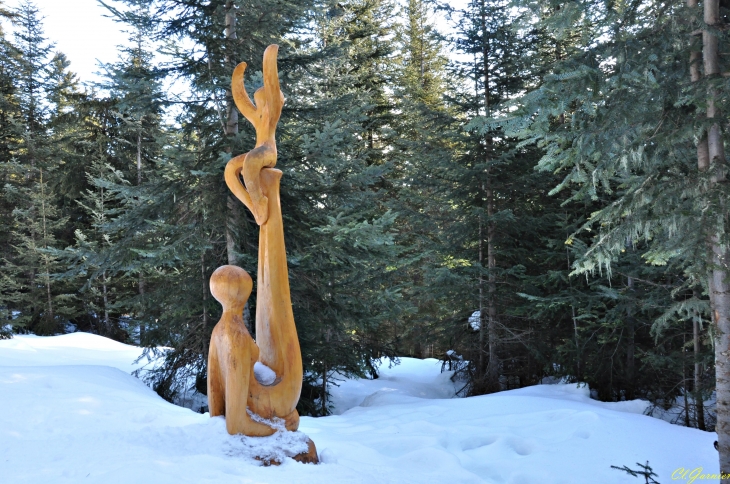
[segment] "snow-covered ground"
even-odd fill
[[[642,414],[645,402],[601,403],[588,398],[588,389],[570,385],[542,385],[482,397],[452,398],[454,386],[436,360],[401,359],[401,366],[382,366],[379,380],[345,380],[332,392],[336,415],[323,418],[302,418],[300,429],[315,441],[323,464],[307,465],[288,460],[278,467],[262,467],[249,457],[251,443],[244,438],[226,434],[223,418],[213,418],[167,403],[129,373],[139,366],[133,363],[141,349],[89,334],[78,333],[54,337],[17,336],[0,344],[0,483],[181,483],[497,483],[512,484],[591,483],[644,483],[610,467],[649,462],[662,484],[683,480],[671,478],[674,470],[703,468],[704,473],[718,473],[715,434],[677,426]]]

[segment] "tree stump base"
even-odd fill
[[[311,439],[307,439],[308,450],[290,457],[297,462],[307,464],[318,464],[319,461],[315,444]],[[255,457],[256,460],[260,461],[264,467],[281,465],[281,461],[279,459],[270,457]]]
[[[308,451],[298,454],[293,457],[294,460],[305,464],[318,464],[319,462],[317,451],[314,442],[309,438],[307,442],[308,446]]]

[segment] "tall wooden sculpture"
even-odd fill
[[[254,93],[255,106],[251,101],[244,87],[243,78],[247,63],[240,63],[233,72],[232,91],[236,106],[256,129],[256,144],[253,150],[230,160],[225,169],[225,181],[230,190],[253,214],[260,229],[257,284],[256,325],[256,342],[244,326],[241,314],[252,288],[252,279],[243,269],[229,265],[218,268],[211,277],[210,285],[212,294],[223,305],[223,315],[213,331],[210,345],[208,371],[208,397],[211,416],[225,415],[227,429],[230,434],[244,434],[250,436],[267,436],[284,426],[288,430],[296,430],[300,421],[296,408],[301,392],[303,371],[300,348],[292,311],[279,191],[279,184],[282,172],[274,168],[277,156],[275,132],[284,102],[279,83],[276,60],[278,45],[271,45],[265,51],[263,61],[264,86]],[[316,451],[310,440],[310,457],[303,460],[316,460]]]

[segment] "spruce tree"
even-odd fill
[[[315,41],[294,54],[306,60],[305,69],[294,69],[286,75],[287,102],[280,126],[280,162],[283,171],[282,194],[295,316],[302,346],[306,377],[300,408],[304,414],[324,415],[329,412],[329,389],[342,375],[377,376],[378,357],[393,355],[388,328],[403,312],[395,273],[400,248],[395,243],[398,217],[382,201],[391,171],[386,154],[391,136],[386,127],[392,109],[386,92],[388,53],[383,44],[390,31],[390,7],[387,3],[366,1],[332,5],[315,13]]]
[[[653,2],[618,4],[598,1],[560,5],[542,1],[532,23],[539,32],[552,32],[562,54],[544,73],[541,84],[513,104],[516,111],[500,120],[507,130],[544,149],[539,170],[560,174],[562,181],[552,190],[591,214],[566,239],[584,244],[572,263],[572,274],[599,275],[612,285],[596,285],[606,296],[603,309],[595,313],[593,327],[624,335],[620,348],[625,366],[620,370],[622,391],[601,398],[630,398],[638,388],[649,389],[652,385],[639,379],[636,355],[645,353],[644,361],[662,362],[682,388],[689,389],[686,356],[667,358],[667,354],[682,355],[691,340],[698,374],[693,387],[700,388],[702,357],[700,322],[708,317],[716,295],[725,291],[713,288],[714,280],[724,281],[722,257],[714,257],[724,234],[724,196],[714,184],[722,178],[723,155],[714,119],[721,111],[712,111],[719,92],[712,77],[723,70],[720,64],[709,62],[710,76],[700,71],[700,55],[713,51],[716,39],[712,26],[722,23],[715,9],[700,21],[696,1],[684,5]],[[652,323],[657,343],[645,341],[647,324]],[[700,46],[693,33],[702,32],[704,47]],[[710,157],[709,144],[714,135],[715,152]],[[695,327],[686,335],[689,322]],[[601,348],[590,348],[593,355]],[[712,1],[703,6],[712,9]]]
[[[133,330],[139,342],[144,344],[146,328],[151,317],[146,310],[150,288],[147,274],[155,272],[155,265],[137,252],[155,246],[155,228],[148,222],[156,217],[138,220],[144,214],[151,215],[141,205],[151,202],[150,189],[154,190],[155,164],[158,160],[166,140],[162,118],[166,101],[162,87],[164,73],[152,65],[154,53],[148,44],[155,34],[150,2],[134,0],[126,3],[129,9],[121,10],[102,2],[117,20],[128,27],[128,45],[119,47],[119,61],[103,66],[105,77],[98,87],[109,93],[116,124],[108,149],[114,158],[113,164],[122,174],[117,185],[112,189],[117,198],[126,200],[115,219],[114,226],[106,229],[117,231],[115,244],[107,248],[109,265],[100,270],[120,271],[128,281],[136,277],[136,295],[125,291],[125,299],[119,302],[135,316],[129,323],[137,328]],[[133,181],[133,187],[128,184],[127,180]]]
[[[57,172],[57,162],[54,158],[56,143],[51,123],[58,100],[50,95],[60,89],[54,74],[65,69],[66,65],[55,65],[51,59],[53,45],[46,41],[39,12],[31,2],[23,2],[15,13],[17,24],[14,43],[17,49],[14,66],[17,82],[18,118],[14,121],[18,127],[17,144],[12,145],[12,160],[5,165],[10,181],[5,186],[5,195],[13,206],[10,228],[12,253],[6,263],[18,289],[12,309],[19,314],[12,320],[17,324],[43,334],[52,334],[60,330],[74,310],[68,288],[55,282],[53,276],[60,268],[58,260],[52,253],[57,246],[56,235],[66,224],[57,207],[57,195],[51,183]]]
[[[450,285],[444,266],[452,252],[445,244],[444,236],[453,215],[449,199],[453,181],[454,154],[459,145],[461,124],[455,105],[448,100],[453,97],[453,85],[459,81],[446,70],[445,43],[433,25],[434,4],[414,1],[403,7],[402,22],[396,26],[397,54],[392,83],[394,92],[394,109],[397,113],[391,124],[395,132],[389,154],[393,167],[387,188],[387,206],[399,215],[397,243],[406,251],[398,262],[396,275],[407,307],[403,315],[391,323],[391,336],[398,354],[421,357],[433,355],[434,344],[439,347],[443,321],[453,314],[449,294],[443,289]]]
[[[95,142],[89,142],[84,157],[88,164],[85,170],[88,187],[76,201],[82,212],[91,221],[88,227],[76,226],[75,235],[75,243],[60,254],[69,268],[60,277],[72,280],[83,281],[80,291],[79,297],[83,302],[85,316],[76,321],[80,330],[91,331],[121,341],[128,341],[136,329],[128,317],[121,316],[124,310],[129,308],[128,301],[130,297],[130,274],[124,271],[120,271],[110,256],[118,238],[110,232],[111,223],[124,208],[117,195],[119,186],[129,185],[122,172],[111,165],[112,160],[108,153],[109,138],[97,135]]]
[[[10,40],[6,38],[5,34],[0,25],[0,184],[4,187],[13,180],[13,171],[10,163],[13,158],[13,148],[19,144],[22,132],[18,120],[20,116],[19,101],[17,95],[17,50]],[[12,333],[12,329],[16,324],[12,307],[17,304],[19,288],[17,281],[17,272],[11,271],[9,260],[14,254],[11,244],[11,233],[4,229],[0,235],[0,322],[0,338],[9,337]],[[0,227],[11,227],[13,218],[12,213],[14,205],[6,196],[5,191],[0,191]],[[14,14],[5,8],[0,1],[0,18],[13,20]]]
[[[46,171],[44,181],[44,171],[41,167],[37,172],[37,179],[27,187],[16,188],[11,186],[7,188],[8,196],[17,203],[13,213],[14,221],[13,225],[14,247],[17,253],[10,268],[12,272],[24,275],[21,291],[22,295],[16,303],[21,311],[16,324],[24,326],[38,334],[54,334],[62,329],[62,325],[73,312],[73,307],[70,303],[73,297],[69,294],[58,294],[52,276],[61,270],[59,260],[51,251],[57,246],[55,234],[69,221],[60,217],[56,204],[56,199],[47,180],[53,172]]]
[[[458,46],[469,57],[458,66],[458,74],[469,81],[462,83],[460,95],[453,100],[468,117],[462,122],[463,128],[451,174],[450,201],[455,207],[452,225],[446,232],[445,243],[454,249],[452,255],[459,263],[452,263],[451,273],[459,282],[460,291],[453,295],[458,317],[453,319],[450,331],[454,350],[469,362],[466,372],[469,379],[468,391],[473,394],[497,391],[502,388],[502,378],[509,370],[503,361],[516,362],[525,356],[511,353],[522,344],[526,329],[510,314],[519,280],[527,264],[523,257],[528,239],[518,229],[522,223],[535,223],[529,206],[539,205],[540,192],[531,193],[531,167],[535,154],[517,146],[515,140],[506,136],[500,129],[484,122],[497,113],[500,103],[518,93],[531,80],[519,53],[525,51],[530,39],[520,35],[513,28],[513,15],[506,2],[475,0],[461,13]]]

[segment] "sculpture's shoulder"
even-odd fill
[[[241,317],[233,318],[228,325],[228,331],[230,335],[240,341],[247,343],[250,341],[253,342],[253,338],[252,338],[243,321]]]
[[[234,341],[237,343],[244,342],[248,339],[252,339],[241,317],[233,316],[225,312],[212,331],[212,338],[219,339],[224,339]]]

